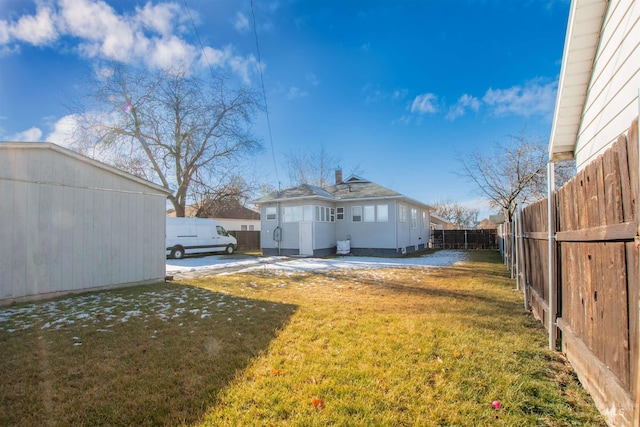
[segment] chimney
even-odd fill
[[[338,167],[335,171],[335,184],[341,184],[343,179],[342,176],[342,170],[338,165]]]

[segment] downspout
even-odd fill
[[[557,325],[556,321],[557,309],[557,277],[556,273],[557,269],[556,264],[557,260],[556,253],[556,243],[555,239],[556,225],[555,192],[555,163],[549,162],[547,166],[548,210],[548,294],[549,298],[548,307],[548,345],[550,350],[555,350],[557,338]]]

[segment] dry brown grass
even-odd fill
[[[288,274],[266,271],[198,279],[187,284],[137,288],[68,298],[56,302],[55,310],[47,303],[0,309],[0,331],[2,388],[0,392],[0,425],[179,425],[242,426],[246,425],[439,426],[536,426],[605,425],[562,357],[545,349],[546,337],[538,322],[522,309],[521,299],[495,253],[472,252],[473,261],[447,268],[431,269],[408,268],[332,271],[319,274]],[[495,398],[504,404],[498,411],[490,406]]]

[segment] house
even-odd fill
[[[431,230],[449,230],[460,229],[457,225],[437,216],[432,213],[430,216]]]
[[[638,95],[640,88],[640,2],[631,0],[573,0],[569,18],[549,148],[551,162],[575,158],[578,171],[614,143],[620,135],[628,132],[633,120],[638,117],[640,107]]]
[[[396,256],[426,249],[430,238],[430,223],[429,206],[389,189],[357,176],[342,180],[342,170],[337,170],[336,175],[336,184],[323,188],[306,184],[284,190],[252,202],[260,207],[261,219],[261,250],[266,255],[292,255],[323,256],[335,254],[338,241],[349,241],[351,253],[355,255]]]
[[[260,231],[260,213],[241,205],[238,201],[219,202],[207,199],[202,202],[185,207],[185,217],[215,218],[227,231]],[[172,209],[167,212],[167,216],[171,217],[175,217],[175,211]]]
[[[165,276],[165,207],[168,191],[162,187],[134,176],[51,143],[0,142],[0,263],[0,304],[51,297],[69,293],[135,284],[162,282]]]

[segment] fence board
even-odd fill
[[[552,226],[555,233],[557,269],[558,319],[563,349],[594,397],[599,408],[606,413],[609,420],[617,420],[628,427],[630,402],[640,402],[639,331],[639,310],[640,286],[638,248],[634,241],[638,230],[638,145],[636,120],[631,126],[628,137],[622,136],[603,154],[576,174],[574,178],[555,193],[556,222]],[[524,278],[525,294],[535,315],[548,327],[546,317],[552,305],[548,299],[548,244],[545,238],[547,215],[543,208],[548,205],[545,199],[522,210],[522,228],[519,238],[523,240],[522,261],[518,266]],[[640,413],[634,416],[640,420]]]

